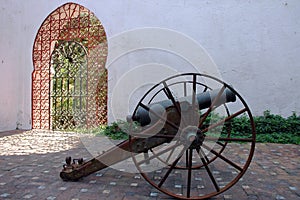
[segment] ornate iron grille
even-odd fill
[[[88,93],[87,88],[87,54],[85,48],[79,43],[72,41],[63,41],[58,43],[57,43],[51,57],[51,70],[54,74],[50,76],[52,81],[51,98],[51,121],[52,129],[69,129],[82,128],[82,126],[86,124],[87,102]]]
[[[59,7],[48,16],[42,24],[36,36],[33,48],[33,58],[34,70],[32,74],[32,129],[57,129],[61,130],[77,128],[78,126],[87,128],[103,124],[107,122],[107,72],[105,68],[105,63],[107,55],[107,38],[103,27],[100,22],[92,12],[80,5],[73,3],[68,3]],[[76,88],[80,79],[82,82],[81,89]],[[75,64],[80,56],[82,56],[82,62]],[[74,52],[78,51],[78,55]],[[62,59],[58,59],[60,55]],[[62,56],[65,56],[64,61]],[[80,108],[78,110],[78,103]]]

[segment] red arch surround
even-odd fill
[[[94,14],[83,6],[73,3],[66,3],[55,10],[46,18],[39,29],[34,42],[32,55],[33,59],[34,70],[32,74],[32,129],[52,129],[51,108],[51,55],[57,44],[63,41],[73,41],[81,44],[85,49],[87,53],[87,85],[86,87],[87,101],[85,127],[93,127],[107,122],[107,71],[105,68],[105,64],[107,56],[107,40],[105,30],[101,23]]]

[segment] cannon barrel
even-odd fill
[[[173,106],[173,102],[169,99],[158,102],[149,104],[147,109],[144,107],[139,107],[136,112],[132,120],[137,122],[142,126],[143,126],[155,123],[158,119],[153,115],[151,115],[151,112],[154,113],[161,115],[168,107]],[[196,96],[197,102],[199,106],[199,110],[205,109],[210,107],[215,98],[217,97],[220,90],[221,89],[215,89],[217,90],[212,90],[201,93],[196,94]],[[236,101],[236,97],[234,93],[230,90],[227,87],[220,96],[215,104],[215,106],[219,106],[225,103],[230,102],[234,102]],[[178,99],[179,105],[185,105],[182,103],[187,102],[191,105],[193,96],[189,96],[185,97],[182,97]]]

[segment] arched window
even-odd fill
[[[107,54],[107,38],[103,27],[100,22],[92,12],[80,5],[73,3],[68,3],[61,6],[51,13],[45,20],[37,33],[33,48],[33,58],[34,70],[32,74],[32,129],[38,129],[71,130],[77,128],[90,128],[107,122],[107,72],[105,65]]]

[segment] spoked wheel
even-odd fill
[[[232,87],[220,80],[211,76],[193,73],[186,73],[168,78],[153,86],[140,100],[132,116],[132,120],[140,122],[143,130],[140,134],[133,134],[129,137],[130,145],[133,145],[134,141],[140,138],[146,138],[145,148],[148,150],[147,155],[132,153],[133,160],[141,175],[153,186],[162,192],[176,198],[183,199],[205,199],[220,194],[234,185],[243,175],[249,166],[254,153],[255,145],[255,129],[253,119],[249,108],[243,99]],[[249,133],[240,134],[237,125],[237,120],[247,121],[248,126],[244,127]]]

